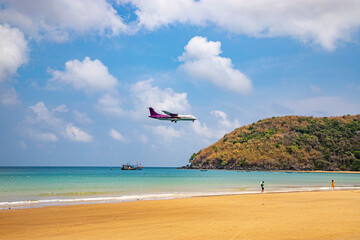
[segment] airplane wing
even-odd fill
[[[166,114],[170,115],[172,117],[177,117],[178,115],[179,114],[175,114],[164,110],[161,111],[164,112]]]

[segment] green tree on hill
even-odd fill
[[[190,159],[191,167],[196,168],[220,168],[231,169],[274,170],[278,169],[289,170],[360,170],[360,115],[347,115],[340,117],[318,118],[297,116],[275,117],[261,120],[248,126],[238,128],[227,134],[216,143],[196,154],[193,154]]]

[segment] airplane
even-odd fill
[[[160,120],[170,120],[171,122],[184,121],[193,121],[193,123],[196,119],[196,117],[192,115],[183,115],[175,114],[167,111],[161,110],[167,115],[158,114],[157,111],[156,113],[152,107],[149,107],[150,115],[149,117],[152,118]]]

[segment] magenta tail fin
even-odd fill
[[[150,114],[151,116],[155,115],[159,115],[160,114],[156,113],[152,107],[149,107]]]

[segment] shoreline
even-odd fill
[[[140,201],[121,203],[90,204],[65,206],[51,206],[40,208],[18,209],[6,211],[0,211],[0,234],[5,239],[122,239],[214,239],[360,239],[360,233],[358,229],[358,219],[360,219],[360,190],[349,190],[347,191],[333,191],[276,193],[241,195],[200,197],[166,200]]]
[[[103,204],[119,204],[129,202],[144,201],[165,200],[182,199],[202,197],[240,196],[255,195],[260,193],[260,190],[250,189],[252,190],[230,191],[225,189],[221,191],[203,192],[165,193],[136,195],[114,196],[110,196],[96,197],[92,196],[80,198],[67,198],[53,199],[31,200],[24,200],[9,202],[0,202],[0,212],[15,209],[24,209],[50,207],[73,206],[80,205]],[[333,190],[329,187],[320,186],[318,187],[293,187],[273,189],[269,190],[265,188],[265,194],[305,193],[310,192],[325,192],[334,191],[339,192],[344,191],[360,191],[360,186],[338,186]]]
[[[349,174],[360,174],[360,171],[333,171],[315,170],[273,170],[249,170],[231,169],[216,169],[198,168],[191,168],[184,166],[182,167],[177,167],[177,169],[192,170],[215,170],[230,171],[249,172],[272,172],[299,173],[330,173]]]

